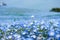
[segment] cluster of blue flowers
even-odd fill
[[[20,23],[22,22],[15,22],[12,24],[5,24],[7,23],[3,24],[0,24],[0,40],[60,40],[60,22],[59,24],[60,20],[54,19],[50,19],[48,20],[42,20],[38,21],[40,20],[35,20],[24,22]]]

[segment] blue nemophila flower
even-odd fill
[[[44,26],[43,24],[40,28],[42,29],[46,27]]]
[[[37,40],[43,40],[43,38],[42,34],[40,34],[37,36]]]
[[[34,24],[34,22],[30,22],[30,24],[28,25],[33,26]]]
[[[28,32],[26,31],[22,31],[21,34],[24,35],[28,34]]]
[[[36,27],[35,29],[34,27],[32,31],[34,32],[38,32],[39,28]]]
[[[52,19],[48,21],[51,23],[50,24],[54,26],[58,26],[59,22],[57,20],[53,19]]]
[[[16,28],[16,29],[20,28],[20,24],[13,24],[15,25],[11,25],[10,28]]]
[[[54,36],[55,34],[55,32],[53,31],[49,31],[48,34],[50,36]]]
[[[25,39],[23,35],[21,38],[21,40],[26,40],[26,37]]]
[[[60,34],[56,34],[56,38],[60,38]]]
[[[33,32],[37,32],[37,29],[34,29]]]
[[[12,35],[10,35],[6,38],[8,39],[12,39]]]
[[[18,34],[14,34],[12,35],[16,38],[20,38],[21,36]]]
[[[34,20],[33,23],[34,21],[34,25],[37,25],[35,26],[40,25],[40,21]]]
[[[22,26],[27,27],[27,25],[25,24]]]
[[[8,28],[8,26],[4,24],[2,24],[0,28],[2,30],[5,32]]]
[[[60,40],[60,34],[56,34],[56,39],[59,40]]]
[[[26,38],[26,40],[33,40],[33,38]]]
[[[13,36],[15,40],[20,39],[21,39],[21,35],[19,34],[13,34]]]
[[[36,39],[37,36],[35,35],[31,35],[32,38]]]
[[[34,35],[35,33],[34,32],[30,32],[29,36],[30,35]]]

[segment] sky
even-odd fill
[[[5,2],[5,4],[6,2],[8,7],[13,7],[24,8],[37,9],[48,9],[54,7],[60,7],[59,4],[60,4],[60,0],[0,0],[1,1]]]

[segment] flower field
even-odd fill
[[[60,0],[0,0],[0,40],[60,40]]]
[[[12,24],[1,24],[0,22],[0,40],[60,40],[60,20],[58,19],[50,19],[48,20],[31,20],[24,22],[20,23],[22,22],[15,22]],[[32,17],[33,17],[33,16],[32,15]]]

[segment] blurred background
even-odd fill
[[[5,2],[6,3],[8,7],[14,7],[23,8],[36,9],[44,10],[45,11],[51,8],[56,7],[60,7],[60,0],[0,0],[1,1]]]
[[[9,20],[7,19],[12,19],[16,20],[14,18],[22,20],[26,20],[31,18],[29,17],[33,16],[31,15],[35,16],[35,19],[39,19],[43,17],[47,17],[54,18],[52,17],[53,15],[55,19],[57,15],[58,17],[56,18],[59,18],[60,16],[60,11],[59,13],[57,12],[51,12],[49,11],[53,8],[60,8],[60,0],[0,0],[0,5],[1,5],[1,3],[5,6],[0,6],[0,9],[0,20],[4,19]]]

